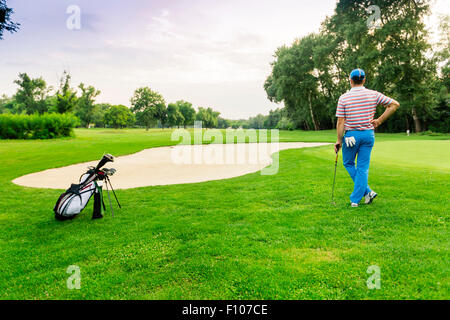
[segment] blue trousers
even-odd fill
[[[368,176],[372,150],[375,142],[374,130],[365,130],[363,131],[353,130],[346,132],[344,136],[343,147],[343,162],[346,169],[354,182],[354,190],[350,197],[351,203],[359,203],[363,197],[372,191],[368,185]],[[356,141],[355,147],[346,147],[345,139],[350,137],[354,137]],[[357,156],[357,165],[355,165],[355,160]]]

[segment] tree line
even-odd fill
[[[3,94],[0,98],[0,113],[21,114],[33,115],[31,114],[57,113],[61,114],[72,113],[80,119],[81,126],[89,128],[93,125],[100,127],[122,128],[127,127],[144,127],[148,129],[156,127],[186,127],[194,125],[194,121],[203,121],[203,127],[210,128],[225,128],[230,123],[219,117],[221,113],[209,108],[199,107],[197,111],[193,108],[192,103],[182,100],[167,104],[161,94],[148,87],[137,88],[130,99],[131,109],[123,105],[114,105],[106,103],[96,103],[96,98],[101,92],[92,86],[82,83],[76,88],[71,87],[71,76],[65,70],[55,91],[42,77],[32,78],[26,73],[20,73],[18,77],[14,82],[18,87],[16,92],[11,98]]]
[[[365,69],[367,76],[366,86],[392,97],[400,102],[401,108],[380,130],[391,132],[410,131],[420,132],[426,130],[441,132],[450,132],[450,67],[449,63],[450,49],[450,19],[448,15],[441,17],[440,30],[441,37],[439,43],[431,43],[429,32],[425,27],[424,18],[430,14],[430,0],[338,0],[333,16],[325,18],[319,31],[295,40],[292,45],[279,47],[274,55],[275,59],[272,63],[272,71],[265,81],[264,88],[270,101],[284,104],[283,108],[270,111],[269,115],[258,115],[245,120],[228,120],[220,117],[220,113],[210,108],[198,108],[197,112],[188,101],[178,101],[167,105],[162,95],[148,87],[136,89],[130,101],[131,108],[122,105],[96,104],[95,99],[101,91],[82,83],[75,89],[70,87],[70,75],[64,71],[56,94],[49,94],[53,89],[41,78],[32,79],[25,73],[21,73],[15,82],[19,87],[14,97],[0,96],[0,113],[41,114],[46,112],[73,113],[80,118],[82,126],[112,127],[116,128],[138,126],[147,128],[158,127],[176,127],[193,125],[195,120],[203,121],[204,128],[265,128],[317,130],[336,128],[335,110],[338,98],[349,89],[348,75],[351,70],[357,68]],[[13,11],[0,0],[0,40],[4,31],[16,32],[20,24],[12,22],[10,17]],[[369,19],[368,8],[377,5],[381,13],[375,27]],[[384,110],[376,110],[379,115]]]
[[[450,127],[449,90],[449,54],[450,42],[449,15],[441,17],[440,31],[441,37],[439,44],[432,44],[423,19],[430,14],[430,0],[359,0],[339,0],[332,16],[323,21],[320,31],[295,40],[290,46],[282,46],[276,51],[271,73],[266,80],[264,87],[269,99],[274,102],[284,102],[286,115],[295,128],[310,130],[332,129],[336,124],[336,107],[339,96],[349,89],[348,76],[351,70],[357,68],[365,69],[367,76],[366,87],[379,91],[396,99],[402,105],[399,110],[381,130],[396,132],[409,130],[419,132],[426,130],[448,132]],[[371,5],[378,5],[381,13],[377,28],[368,19],[370,15],[367,10]]]

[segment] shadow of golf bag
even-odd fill
[[[94,196],[94,202],[93,219],[99,219],[103,218],[103,214],[106,209],[103,198],[103,185],[106,185],[112,215],[114,216],[108,185],[109,184],[120,209],[121,207],[111,183],[109,177],[115,174],[116,170],[103,168],[108,162],[114,162],[114,156],[107,154],[102,159],[96,167],[89,167],[87,172],[81,176],[79,184],[72,184],[68,190],[60,196],[54,208],[55,218],[61,221],[72,220],[84,210],[93,196]]]

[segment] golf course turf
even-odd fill
[[[133,153],[147,148],[177,144],[170,141],[171,130],[95,130],[77,129],[74,138],[40,141],[0,141],[0,299],[450,299],[449,257],[450,237],[448,225],[450,178],[450,135],[437,136],[394,134],[378,134],[370,174],[370,186],[380,195],[372,205],[349,209],[348,198],[353,184],[339,161],[335,194],[336,206],[329,204],[335,163],[331,146],[306,149],[286,150],[281,152],[279,174],[266,177],[255,173],[232,179],[193,184],[139,188],[116,192],[124,208],[112,218],[109,212],[103,220],[91,222],[92,202],[76,220],[62,223],[54,220],[52,209],[61,191],[26,188],[15,185],[10,181],[19,176],[51,168],[100,159],[105,152],[118,156]],[[283,142],[335,142],[334,131],[316,132],[282,131],[279,139]],[[66,269],[72,265],[80,266],[81,273],[81,290],[68,290]],[[381,271],[381,289],[368,290],[368,266],[378,266]]]

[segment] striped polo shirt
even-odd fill
[[[377,105],[389,106],[392,102],[394,100],[376,91],[368,89],[362,86],[360,87],[355,87],[340,97],[338,104],[336,115],[337,117],[346,119],[345,124],[345,130],[373,130],[374,126],[370,122],[374,117]]]

